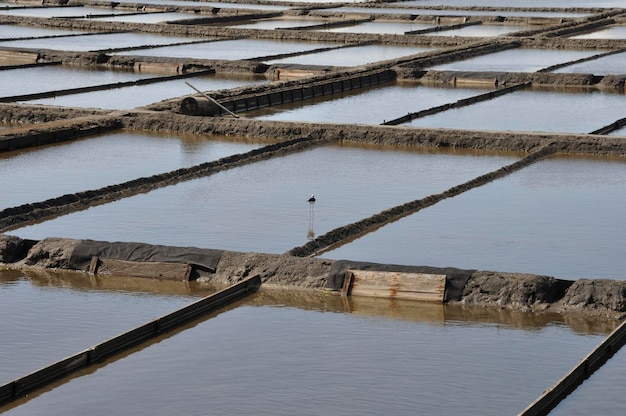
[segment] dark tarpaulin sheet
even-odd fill
[[[359,270],[368,270],[390,272],[419,273],[432,274],[446,274],[446,280],[444,298],[444,302],[460,300],[464,288],[467,282],[475,270],[465,270],[453,268],[441,268],[426,266],[417,266],[395,265],[352,261],[346,260],[337,260],[332,266],[327,281],[327,288],[334,290],[341,290],[344,282],[345,272],[350,269]]]
[[[165,262],[188,263],[210,271],[214,272],[224,250],[204,249],[193,247],[177,247],[128,242],[105,242],[89,240],[81,240],[74,250],[70,259],[70,267],[74,269],[88,271],[93,256],[121,260],[143,262]]]

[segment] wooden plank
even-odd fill
[[[140,262],[105,258],[94,256],[92,259],[89,270],[91,273],[99,275],[113,275],[175,280],[184,281],[188,281],[191,274],[192,266],[187,263],[163,262]]]
[[[445,288],[446,275],[442,275],[419,273],[387,272],[382,271],[356,270],[348,270],[344,279],[344,285],[342,291],[344,295],[368,296],[426,301],[443,303]]]

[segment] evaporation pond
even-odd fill
[[[191,13],[185,13],[181,12],[177,13],[173,12],[166,12],[162,13],[150,13],[109,16],[92,18],[90,20],[119,22],[140,23],[146,23],[150,24],[170,22],[174,21],[198,18],[198,15]]]
[[[215,8],[221,9],[225,8],[252,9],[261,10],[285,10],[289,8],[288,6],[251,4],[218,2],[206,2],[194,2],[193,7],[202,10],[210,11]],[[188,6],[191,4],[186,0],[150,0],[149,5],[165,5]],[[120,3],[130,3],[135,4],[136,0],[119,0]]]
[[[217,75],[210,75],[181,79],[177,79],[149,84],[131,86],[46,98],[27,101],[28,104],[38,104],[77,107],[87,107],[109,109],[129,109],[144,106],[165,100],[196,93],[185,83],[188,82],[198,89],[205,92],[240,87],[246,85],[271,82],[266,77],[249,77],[229,78],[223,74]]]
[[[0,9],[0,15],[2,14],[15,16],[55,18],[70,18],[83,17],[90,14],[94,15],[101,14],[112,14],[114,9],[110,8],[82,7],[67,7],[35,7],[3,9]]]
[[[601,53],[596,50],[564,50],[542,49],[533,49],[517,48],[496,52],[446,64],[438,65],[428,68],[433,70],[450,71],[467,71],[486,72],[490,71],[511,72],[534,72],[551,66],[584,58]]]
[[[154,77],[154,74],[145,74],[128,71],[102,69],[79,66],[47,65],[45,66],[13,69],[2,71],[2,76],[12,81],[0,83],[0,97],[7,97],[68,89],[139,80],[145,78]]]
[[[266,63],[271,64],[284,63],[310,65],[356,66],[418,54],[425,52],[430,52],[436,49],[411,46],[391,45],[379,45],[373,44],[368,45],[339,48],[325,51],[293,56],[279,59],[267,60]]]
[[[626,95],[622,94],[602,92],[595,90],[572,93],[533,89],[513,92],[493,99],[415,119],[405,125],[423,127],[441,127],[459,129],[483,130],[558,132],[586,134],[612,123],[625,116]]]
[[[344,123],[382,124],[386,121],[392,120],[410,113],[454,102],[461,99],[484,93],[490,90],[482,88],[463,88],[426,86],[410,83],[395,82],[382,84],[362,90],[354,90],[293,103],[269,107],[249,112],[247,116],[265,120],[310,121]]]
[[[624,64],[626,57],[626,52],[621,52],[621,53],[609,55],[592,60],[571,65],[557,69],[553,72],[562,73],[581,73],[599,75],[618,74],[622,74],[626,71]]]
[[[414,152],[352,147],[328,146],[219,172],[210,176],[159,189],[13,231],[22,238],[40,239],[51,236],[109,241],[139,241],[156,244],[274,253],[281,253],[304,244],[316,233],[322,234],[400,204],[427,196],[491,171],[517,160],[510,157]],[[307,200],[313,192],[318,201],[312,207]]]
[[[11,207],[58,197],[66,194],[95,189],[165,172],[196,165],[234,154],[248,151],[261,145],[250,143],[218,140],[207,135],[189,135],[181,136],[123,132],[103,135],[75,141],[0,154],[0,175],[3,179],[3,194],[0,204],[0,210]]]
[[[192,295],[189,285],[182,282],[107,277],[101,278],[79,273],[27,275],[17,271],[0,271],[0,311],[4,317],[0,322],[0,332],[2,336],[2,353],[0,357],[0,385],[16,379],[150,321],[197,300],[206,293]]]
[[[311,26],[318,25],[334,21],[330,19],[303,17],[299,18],[291,16],[287,17],[283,17],[266,19],[259,19],[243,20],[240,22],[229,22],[215,25],[221,25],[242,29],[275,29],[290,28]]]
[[[381,14],[399,14],[422,15],[430,15],[445,16],[449,15],[456,16],[488,16],[493,15],[511,17],[515,16],[524,17],[561,17],[574,18],[587,16],[589,14],[565,12],[523,11],[497,10],[493,11],[487,10],[474,10],[432,9],[409,8],[395,7],[353,7],[345,6],[331,9],[333,12],[352,13]],[[395,3],[399,5],[404,3]]]
[[[572,36],[573,39],[626,39],[626,26],[610,26],[579,35]]]
[[[507,0],[503,2],[502,0],[413,0],[401,3],[406,6],[435,6],[470,7],[476,6],[485,7],[495,7],[504,8],[508,7],[531,8],[561,8],[565,9],[574,8],[604,8],[623,7],[623,0],[600,0],[596,1],[586,0]]]
[[[87,33],[87,32],[72,30],[27,26],[3,24],[2,26],[2,31],[0,34],[0,39],[5,40],[13,38],[29,38],[47,36],[78,35]],[[62,42],[61,40],[57,40],[57,42]]]
[[[536,163],[504,178],[440,202],[336,249],[323,254],[324,258],[364,260],[383,263],[421,265],[539,274],[572,280],[580,278],[604,278],[626,280],[626,226],[623,220],[623,208],[626,204],[626,163],[574,158],[556,158]]]
[[[319,29],[326,32],[345,33],[361,33],[384,34],[403,34],[406,32],[431,29],[435,26],[431,23],[427,24],[423,23],[407,21],[408,22],[384,22],[370,21],[348,26],[344,26],[325,29]]]
[[[518,413],[558,380],[603,339],[603,334],[577,333],[560,321],[518,326],[516,321],[473,322],[466,319],[444,318],[444,305],[432,305],[431,309],[439,308],[442,319],[418,315],[405,319],[383,316],[331,311],[322,303],[296,307],[253,305],[249,296],[232,308],[174,335],[149,344],[129,355],[112,360],[87,374],[81,375],[6,412],[5,416],[48,415],[51,409],[66,416],[82,416],[88,408],[90,415],[130,414],[139,416],[204,414],[208,411],[228,415],[413,415],[417,413],[427,415],[468,415],[498,416]],[[399,307],[385,302],[380,310]]]
[[[155,56],[164,57],[174,57],[179,58],[184,57],[202,59],[237,60],[258,58],[275,55],[309,51],[320,48],[326,48],[341,45],[336,43],[320,43],[300,41],[289,41],[254,39],[237,39],[235,40],[227,40],[208,42],[200,44],[150,48],[117,53],[121,55]]]
[[[626,399],[624,395],[624,387],[626,384],[626,373],[623,371],[626,366],[626,348],[622,347],[607,363],[587,379],[572,393],[565,398],[555,409],[550,412],[550,416],[585,416],[593,414],[604,415],[616,415],[626,407]]]
[[[92,51],[143,46],[148,45],[166,45],[191,41],[200,39],[189,37],[126,32],[124,33],[93,34],[65,37],[61,40],[57,38],[41,38],[0,42],[0,46],[22,48],[62,50],[81,51]]]
[[[483,24],[479,25],[473,25],[451,30],[445,30],[424,34],[427,36],[448,36],[471,37],[489,37],[502,35],[541,28],[540,26],[518,25],[492,25]]]

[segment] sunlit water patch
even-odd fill
[[[274,106],[248,113],[250,117],[267,120],[311,121],[344,123],[379,124],[415,112],[483,93],[489,90],[478,88],[453,88],[422,86],[409,83],[393,83],[380,85],[363,91],[356,90],[333,95],[280,106]],[[358,107],[358,111],[353,110]]]
[[[28,203],[37,202],[67,194],[125,182],[140,177],[149,176],[218,159],[233,154],[245,152],[260,146],[259,144],[219,140],[208,136],[191,136],[161,135],[142,133],[115,133],[54,145],[0,154],[0,175],[3,179],[3,188],[0,210]]]
[[[510,163],[515,158],[509,157],[436,153],[432,154],[389,150],[329,146],[220,172],[207,177],[156,190],[16,230],[11,233],[26,238],[40,239],[50,236],[116,241],[139,241],[158,244],[276,253],[281,253],[305,243],[314,236],[361,219],[393,206],[438,192]],[[312,206],[306,201],[313,192],[318,201]]]
[[[610,55],[596,59],[567,66],[558,69],[553,71],[559,73],[582,73],[598,75],[605,75],[612,74],[617,75],[624,74],[626,71],[624,64],[626,57],[626,52],[622,52],[622,53]]]
[[[500,0],[412,0],[401,4],[407,5],[420,6],[437,6],[442,5],[446,6],[461,7],[481,6],[494,7],[547,8],[602,8],[623,7],[623,2],[620,0],[599,0],[597,1],[587,0],[507,0],[504,2]]]
[[[319,29],[326,32],[343,33],[361,33],[384,34],[403,34],[407,32],[427,29],[431,29],[435,26],[429,23],[409,22],[385,22],[371,21],[349,26],[344,26],[325,29]]]
[[[44,17],[49,18],[74,17],[84,17],[89,15],[106,14],[114,13],[114,9],[110,8],[82,7],[62,6],[64,7],[44,7],[22,8],[0,9],[0,15],[4,14],[7,15],[29,17]],[[115,11],[115,13],[123,14],[128,12]]]
[[[239,306],[101,367],[96,371],[73,379],[7,412],[7,416],[48,414],[51,407],[65,415],[82,415],[87,407],[94,416],[113,413],[143,415],[202,414],[208,408],[222,414],[253,415],[316,415],[331,414],[356,415],[373,414],[414,415],[417,409],[424,414],[474,414],[487,415],[517,414],[558,379],[599,341],[599,336],[577,334],[559,323],[526,330],[503,325],[447,320],[443,323],[420,319],[406,320],[287,307],[247,306],[245,300]],[[509,394],[513,384],[516,394]]]
[[[38,104],[77,107],[87,107],[109,109],[129,109],[144,106],[165,100],[196,93],[185,83],[188,82],[201,91],[213,91],[269,82],[266,77],[251,77],[229,78],[222,75],[209,75],[205,76],[165,81],[151,84],[129,86],[125,87],[46,98],[27,101],[28,104]]]
[[[6,41],[0,42],[0,46],[40,49],[65,50],[80,51],[91,51],[141,46],[148,45],[160,45],[187,42],[194,40],[194,38],[181,36],[159,35],[125,32],[127,33],[115,33],[88,35],[67,37],[62,40],[51,38],[30,39],[24,40]]]
[[[622,94],[606,93],[595,90],[571,93],[556,91],[531,89],[514,92],[497,98],[413,120],[405,125],[424,127],[434,127],[477,130],[500,130],[578,133],[589,133],[625,117],[626,96]],[[584,114],[593,114],[593,117],[588,117]]]
[[[504,35],[509,35],[516,32],[537,29],[537,26],[509,25],[487,25],[483,24],[481,25],[473,25],[451,30],[444,30],[424,34],[427,36],[443,36],[488,37]]]
[[[75,34],[83,34],[88,33],[83,31],[71,30],[64,29],[46,28],[30,26],[14,25],[2,24],[4,25],[0,25],[1,32],[0,33],[0,40],[15,38],[29,38],[47,36],[55,36]],[[61,42],[58,38],[56,42]]]
[[[559,158],[537,163],[509,176],[422,210],[341,247],[323,254],[322,257],[337,259],[342,258],[388,263],[421,265],[542,274],[562,278],[605,278],[626,280],[626,227],[621,219],[626,197],[626,164],[622,162]]]
[[[285,10],[289,8],[288,6],[265,4],[262,5],[258,4],[230,3],[224,2],[195,2],[187,0],[151,0],[147,3],[151,5],[164,5],[187,6],[193,5],[194,7],[210,9],[215,8],[221,9],[222,8],[254,9],[263,10]],[[136,0],[119,0],[120,3],[136,3]]]
[[[175,57],[179,58],[184,57],[202,59],[216,59],[233,60],[250,59],[283,54],[308,51],[320,48],[326,48],[340,45],[336,43],[322,43],[299,41],[289,41],[254,39],[238,39],[236,40],[226,40],[210,42],[200,44],[150,48],[151,49],[141,49],[128,52],[121,52],[116,54],[123,55],[156,56]]]
[[[120,15],[101,17],[95,17],[89,18],[92,20],[119,22],[142,23],[162,23],[201,17],[203,15],[197,15],[192,13],[174,12],[166,12],[162,13],[149,13],[126,15]]]
[[[626,39],[626,26],[611,26],[580,35],[572,36],[573,39]]]
[[[283,63],[310,65],[329,65],[341,67],[358,66],[386,60],[397,59],[406,56],[414,55],[435,50],[434,48],[424,48],[412,46],[388,45],[365,45],[361,46],[348,47],[326,51],[301,55],[265,61],[270,64]]]
[[[534,72],[557,64],[564,63],[591,56],[601,53],[596,50],[591,51],[571,50],[535,49],[516,48],[484,55],[446,64],[429,67],[429,69],[440,70],[469,71],[491,71],[514,72]]]
[[[327,9],[330,11],[337,12],[376,14],[399,14],[422,15],[451,16],[488,16],[492,15],[518,17],[560,17],[575,18],[587,16],[587,14],[566,12],[534,12],[512,11],[490,11],[435,9],[403,8],[400,6],[407,3],[397,3],[400,7],[353,7],[347,6]]]

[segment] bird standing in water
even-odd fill
[[[309,203],[314,203],[316,200],[314,194],[312,194],[308,200]]]

